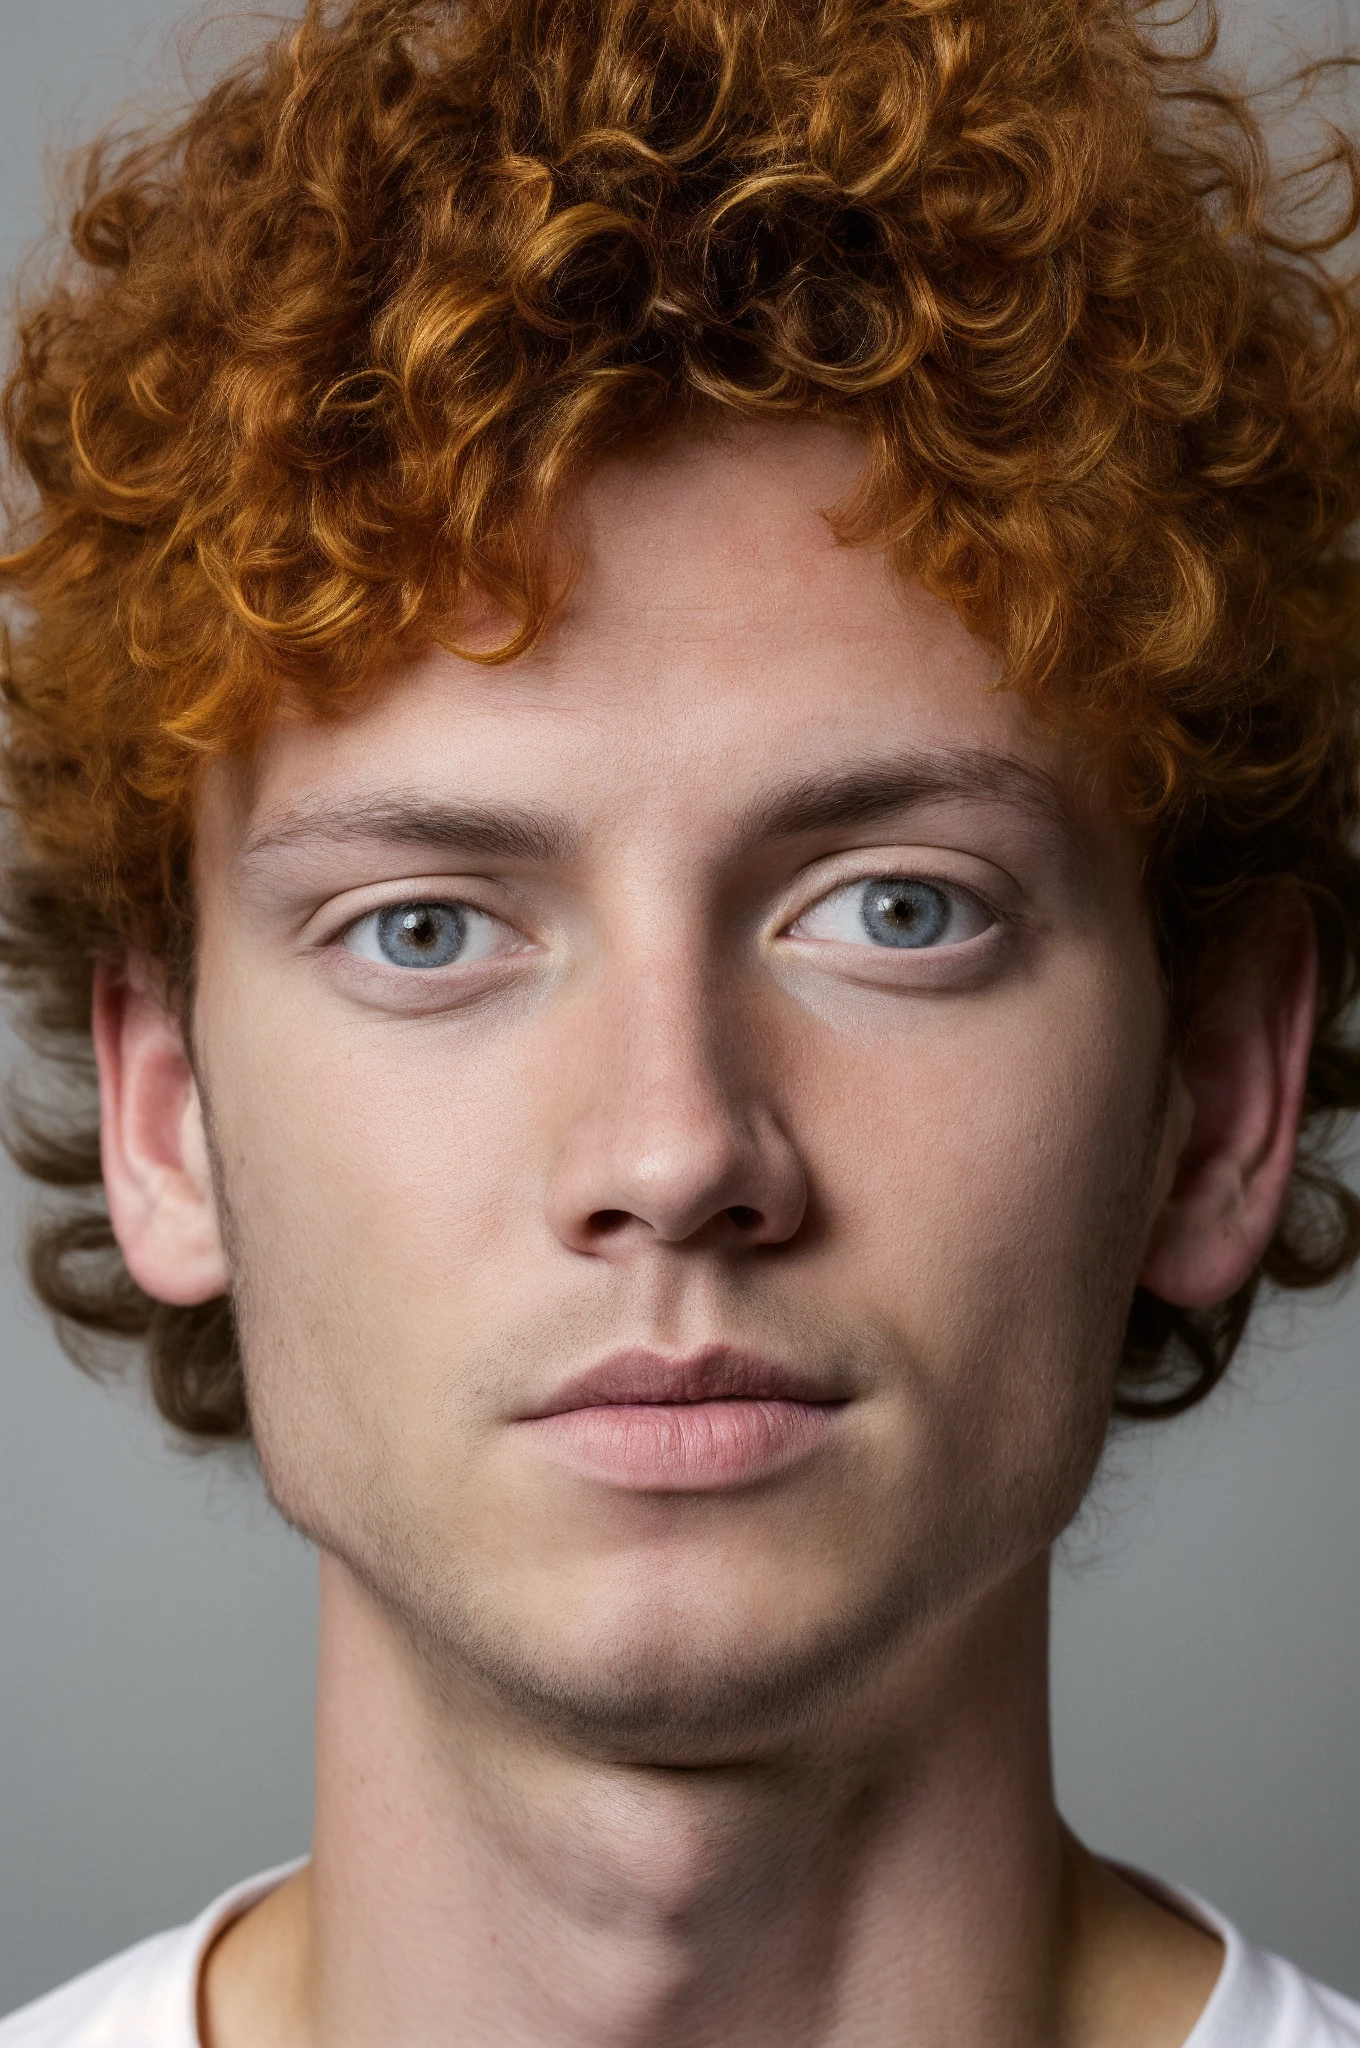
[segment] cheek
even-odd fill
[[[1077,962],[1071,971],[985,1001],[920,1006],[902,1036],[839,1046],[812,1098],[813,1148],[821,1160],[833,1235],[845,1248],[857,1291],[902,1333],[908,1349],[965,1389],[983,1379],[1005,1401],[1064,1377],[1085,1376],[1099,1359],[1109,1385],[1148,1227],[1161,1055],[1161,1021],[1155,983],[1112,964]]]
[[[524,1194],[516,1150],[516,1088],[503,1064],[480,1057],[465,1035],[440,1024],[343,1023],[328,1030],[309,1017],[304,1030],[236,1031],[228,1058],[214,1062],[212,1083],[219,1124],[232,1133],[232,1179],[247,1186],[261,1244],[307,1234],[324,1260],[356,1279],[353,1256],[360,1245],[375,1282],[385,1271],[400,1285],[407,1264],[430,1280],[457,1263],[470,1238],[495,1230]]]
[[[420,1458],[422,1431],[445,1396],[449,1365],[485,1337],[488,1271],[505,1278],[523,1269],[522,1245],[508,1242],[530,1199],[514,1088],[494,1064],[469,1058],[456,1033],[349,1024],[327,1033],[312,1015],[302,1030],[277,1013],[265,1023],[236,1011],[211,1063],[208,1083],[230,1229],[238,1317],[258,1440],[270,1479],[285,1493],[309,1484],[307,1472],[360,1481],[367,1471]]]
[[[860,1211],[845,1235],[871,1249],[854,1263],[859,1301],[876,1300],[910,1374],[899,1396],[919,1417],[935,1501],[953,1527],[990,1527],[1005,1562],[1051,1541],[1079,1507],[1105,1441],[1130,1304],[1147,1231],[1161,1049],[1156,1007],[1113,975],[1071,981],[1064,1001],[1007,1006],[1001,1028],[983,1009],[915,1047],[909,1082],[885,1108],[859,1184]]]

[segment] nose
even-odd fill
[[[614,1258],[628,1257],[644,1246],[700,1244],[730,1252],[787,1242],[797,1234],[808,1206],[807,1178],[798,1151],[760,1085],[758,1035],[748,1020],[724,1012],[707,977],[653,962],[609,976],[571,1032],[573,1055],[564,1065],[566,1124],[549,1179],[549,1220],[561,1242],[579,1252]]]

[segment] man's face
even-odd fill
[[[860,454],[851,437],[813,427],[680,446],[602,469],[572,508],[583,568],[570,602],[534,654],[503,668],[435,652],[337,724],[281,724],[252,776],[210,779],[200,835],[201,964],[194,1037],[212,1125],[257,1442],[279,1506],[373,1589],[449,1683],[465,1679],[598,1745],[674,1757],[723,1753],[878,1672],[920,1633],[1036,1559],[1077,1504],[1097,1456],[1158,1176],[1164,1012],[1132,838],[1085,788],[1076,758],[994,685],[995,661],[943,606],[894,580],[877,552],[835,545],[820,514],[853,486]]]

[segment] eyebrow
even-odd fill
[[[302,805],[248,835],[237,856],[242,865],[253,865],[274,851],[362,843],[382,843],[420,846],[486,858],[515,859],[538,864],[564,863],[570,859],[579,839],[565,821],[529,808],[469,805],[424,798],[398,796],[355,801],[340,810],[324,805]]]
[[[983,749],[949,749],[927,751],[789,782],[760,799],[740,819],[737,837],[746,845],[864,824],[940,800],[1003,801],[1068,834],[1073,828],[1072,810],[1055,778],[1014,757]],[[342,807],[305,803],[248,835],[237,857],[240,864],[251,867],[274,851],[364,843],[413,845],[483,858],[520,860],[530,864],[568,864],[580,847],[580,834],[563,817],[529,807],[480,806],[421,797],[390,796],[356,801]]]
[[[1075,823],[1072,808],[1057,778],[1016,758],[984,749],[948,748],[919,753],[826,776],[812,776],[791,782],[758,801],[743,821],[745,836],[752,841],[803,835],[850,825],[871,823],[900,811],[943,800],[1002,801],[1037,818],[1040,822],[1070,835]]]

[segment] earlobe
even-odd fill
[[[133,1278],[152,1297],[178,1306],[197,1304],[228,1292],[230,1275],[219,1228],[201,1100],[180,1025],[166,1001],[151,964],[134,955],[118,970],[102,967],[96,971],[92,1023],[99,1078],[103,1177],[114,1232]]]
[[[1169,1303],[1182,1307],[1207,1307],[1227,1299],[1250,1277],[1266,1251],[1288,1193],[1315,1022],[1317,967],[1315,930],[1306,905],[1296,898],[1280,914],[1267,937],[1224,970],[1178,1062],[1167,1126],[1169,1161],[1163,1172],[1164,1194],[1153,1223],[1139,1284]]]

